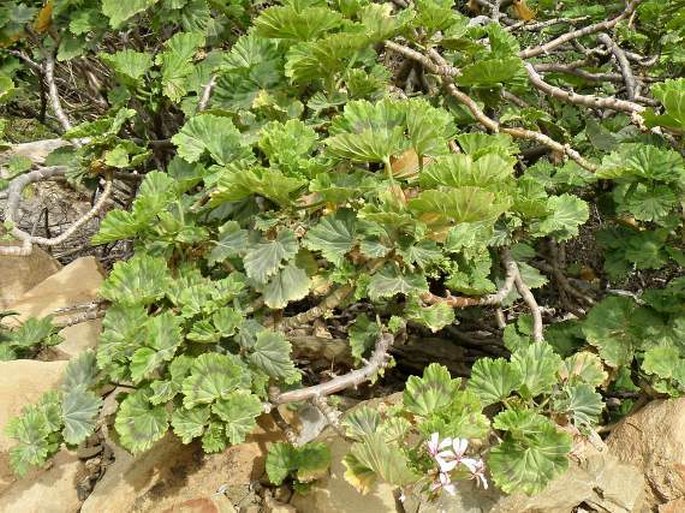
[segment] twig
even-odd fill
[[[645,107],[636,103],[615,98],[605,98],[593,95],[587,95],[577,94],[572,91],[568,91],[545,82],[541,75],[538,73],[533,65],[529,63],[523,63],[525,68],[531,81],[536,88],[553,97],[562,100],[578,105],[594,108],[604,108],[634,114],[642,113],[645,109]]]
[[[317,397],[322,397],[327,396],[348,388],[356,386],[372,378],[382,369],[386,367],[390,359],[389,351],[394,341],[393,335],[386,333],[382,333],[379,337],[374,350],[368,362],[364,367],[360,368],[321,384],[296,390],[275,394],[269,400],[275,405],[307,400]]]
[[[625,53],[611,38],[607,33],[600,33],[598,37],[599,41],[603,43],[608,49],[610,49],[616,59],[626,87],[626,92],[629,100],[634,101],[636,96],[636,90],[637,86],[630,63]]]
[[[217,80],[217,75],[213,75],[203,89],[202,94],[197,106],[197,112],[201,112],[205,110],[209,102],[212,92]]]
[[[607,31],[624,19],[630,16],[642,0],[629,0],[623,12],[613,19],[587,26],[577,30],[566,33],[541,45],[523,50],[519,54],[519,58],[526,59],[548,53],[552,50],[566,43],[590,34]]]

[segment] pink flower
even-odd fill
[[[436,433],[432,433],[431,437],[427,443],[428,447],[428,451],[431,456],[435,457],[441,454],[450,454],[450,451],[442,451],[452,445],[452,438],[446,438],[442,441],[439,440],[439,433],[435,432]]]
[[[464,455],[468,447],[468,440],[464,439],[456,438],[452,440],[452,445],[455,457],[460,460]]]
[[[431,491],[435,491],[441,489],[453,496],[456,495],[456,486],[452,483],[449,475],[445,473],[441,472],[438,476],[438,480],[433,483],[431,487]]]
[[[465,458],[460,461],[468,468],[472,475],[471,478],[476,480],[479,486],[481,486],[485,489],[488,489],[488,482],[484,474],[485,468],[484,462],[481,458],[477,460],[469,458]]]

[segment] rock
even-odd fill
[[[263,513],[299,513],[294,506],[275,500],[269,497],[265,502]]]
[[[14,144],[8,149],[3,152],[0,163],[6,163],[11,157],[18,156],[29,158],[34,164],[43,165],[47,156],[53,151],[59,147],[71,145],[71,142],[63,139],[46,139],[31,142]]]
[[[0,495],[0,510],[4,513],[78,513],[81,504],[75,485],[83,468],[83,464],[74,453],[65,449],[56,454],[47,470],[33,472],[15,483],[8,489]]]
[[[681,500],[685,495],[685,398],[653,401],[637,412],[629,416],[613,429],[606,443],[622,461],[632,463],[644,473],[646,480],[646,492],[649,505],[653,507],[666,502]]]
[[[104,271],[94,257],[83,257],[74,261],[56,273],[50,276],[23,294],[16,302],[11,305],[12,310],[17,311],[20,315],[18,320],[13,318],[10,323],[16,324],[20,321],[32,316],[43,317],[50,314],[60,308],[88,303],[95,299],[99,288],[103,280]]]
[[[40,248],[35,247],[30,256],[0,256],[0,311],[8,309],[14,303],[27,291],[51,275],[60,270],[61,264]],[[1,242],[0,245],[7,245],[11,243]]]
[[[657,508],[658,513],[680,513],[685,512],[685,498],[681,498],[674,501],[669,501],[668,503],[661,505]]]
[[[342,463],[343,457],[349,452],[350,444],[328,428],[317,440],[326,443],[331,451],[331,466],[329,478],[316,481],[311,487],[307,494],[295,494],[290,502],[299,513],[396,513],[394,488],[388,484],[380,483],[366,495],[362,495],[343,478],[345,468]]]
[[[220,494],[209,497],[198,498],[189,500],[165,510],[161,513],[235,513],[235,509],[226,496]]]
[[[260,419],[259,426],[248,438],[245,443],[231,447],[222,453],[204,455],[200,443],[184,445],[170,433],[157,443],[150,451],[135,457],[128,455],[123,449],[114,446],[116,462],[111,465],[82,506],[81,513],[133,513],[171,511],[196,511],[192,510],[174,510],[189,501],[211,497],[220,490],[228,497],[230,503],[238,503],[244,498],[247,503],[254,483],[264,472],[265,459],[269,443],[283,440],[282,435],[270,418],[265,416]]]
[[[90,320],[64,328],[58,333],[63,337],[64,341],[49,349],[55,357],[50,359],[69,359],[79,354],[83,351],[96,346],[102,329],[102,322],[98,319]]]

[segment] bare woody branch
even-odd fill
[[[379,371],[386,367],[390,359],[389,351],[394,342],[394,336],[388,333],[382,333],[378,339],[373,352],[370,358],[364,367],[352,371],[342,376],[334,378],[329,381],[313,386],[286,392],[273,394],[269,401],[275,405],[307,400],[319,397],[324,397],[349,388],[358,386],[358,385],[375,377]]]
[[[430,49],[427,56],[410,48],[391,41],[386,41],[385,46],[389,49],[422,64],[426,70],[442,77],[446,91],[467,108],[478,122],[490,131],[507,133],[516,138],[533,140],[567,156],[586,170],[595,171],[597,167],[585,159],[575,150],[568,145],[561,144],[543,133],[527,129],[500,127],[499,123],[485,114],[471,97],[459,90],[453,82],[451,78],[459,74],[459,70],[449,65],[441,55],[434,49]]]
[[[603,43],[613,54],[620,70],[626,87],[626,92],[629,100],[635,100],[637,87],[636,81],[632,71],[631,65],[624,51],[613,41],[609,35],[605,33],[601,33],[598,37],[599,41]]]
[[[623,12],[614,18],[606,21],[591,25],[566,33],[541,45],[526,49],[519,52],[519,56],[523,59],[528,59],[542,54],[546,54],[558,47],[564,44],[593,33],[608,31],[623,20],[631,16],[642,0],[629,0]]]
[[[57,237],[51,238],[36,237],[14,226],[10,232],[12,236],[22,241],[22,246],[6,246],[0,247],[0,255],[27,256],[31,254],[33,244],[48,246],[56,246],[66,241],[78,230],[95,217],[104,207],[112,192],[112,179],[107,179],[102,193],[91,209]],[[33,171],[15,178],[10,184],[7,190],[8,197],[5,210],[5,222],[14,223],[21,196],[23,189],[31,183],[63,176],[67,168],[63,166],[54,166]]]
[[[524,66],[533,85],[542,92],[560,100],[579,105],[591,108],[601,108],[624,112],[631,114],[638,114],[644,111],[645,107],[632,101],[628,101],[610,97],[606,98],[593,95],[588,95],[580,94],[557,87],[545,82],[541,75],[538,73],[533,65],[525,62]]]
[[[543,341],[543,324],[541,310],[536,300],[529,287],[526,285],[517,269],[515,277],[515,283],[517,291],[529,308],[531,312],[533,320],[532,337],[534,341]]]
[[[60,123],[65,132],[72,128],[72,124],[62,108],[61,102],[56,84],[54,75],[55,61],[53,56],[49,52],[45,52],[45,60],[43,64],[44,78],[48,88],[48,94],[53,112]]]
[[[496,293],[480,297],[454,296],[448,294],[446,297],[441,297],[428,292],[421,296],[422,301],[430,305],[438,303],[446,304],[451,307],[459,309],[474,306],[478,306],[499,305],[507,296],[511,291],[514,285],[516,276],[519,272],[516,263],[506,251],[503,255],[503,264],[505,268],[505,280],[503,284]]]

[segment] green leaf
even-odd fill
[[[243,442],[245,438],[256,426],[256,419],[263,411],[263,407],[262,403],[258,397],[248,392],[242,391],[238,391],[230,394],[223,398],[218,400],[212,407],[212,412],[217,415],[226,423],[225,427],[225,431],[231,444],[238,444]]]
[[[215,206],[227,202],[233,202],[257,195],[265,197],[282,206],[292,205],[295,196],[302,191],[306,182],[300,178],[288,177],[281,172],[273,169],[267,169],[259,167],[243,168],[238,168],[234,166],[228,166],[220,175],[216,189],[212,194],[210,205]]]
[[[484,59],[468,65],[461,68],[461,73],[454,81],[459,85],[473,87],[482,87],[487,88],[511,81],[514,78],[523,70],[522,62],[519,58],[496,59]]]
[[[166,49],[156,57],[156,63],[161,66],[163,93],[174,102],[178,102],[187,93],[190,86],[189,79],[196,69],[193,60],[198,47],[204,44],[204,35],[197,32],[177,32],[165,44]],[[216,134],[217,139],[220,134]]]
[[[98,57],[126,80],[136,85],[141,85],[143,77],[151,67],[153,62],[151,55],[143,52],[137,52],[131,49],[126,49],[110,54],[100,53]]]
[[[248,243],[248,231],[241,228],[239,224],[235,221],[228,221],[220,228],[219,237],[208,257],[208,262],[212,264],[223,261],[228,258],[236,256],[244,252]]]
[[[149,401],[150,394],[149,390],[141,389],[127,396],[120,405],[115,421],[115,429],[120,436],[121,444],[133,453],[138,453],[148,450],[153,444],[164,436],[168,429],[168,415],[164,406],[152,406]]]
[[[593,386],[581,383],[580,384],[568,386],[563,388],[564,397],[555,402],[554,409],[560,412],[568,414],[576,426],[592,426],[597,423],[604,408],[604,404],[602,396],[594,390]]]
[[[494,424],[496,428],[509,431],[502,443],[492,449],[487,460],[488,467],[496,484],[506,493],[522,492],[530,495],[540,492],[551,480],[565,471],[568,467],[568,454],[571,448],[571,436],[558,430],[551,420],[529,410],[517,411],[507,410],[495,417]]]
[[[588,351],[580,351],[565,359],[559,373],[561,379],[572,383],[581,382],[595,387],[600,385],[605,382],[608,376],[604,369],[600,358],[595,354]]]
[[[100,293],[105,299],[128,306],[141,305],[148,305],[160,299],[165,294],[170,281],[165,260],[159,257],[154,257],[138,253],[126,262],[117,262],[109,276],[101,286]]]
[[[292,471],[296,470],[297,450],[292,444],[284,442],[277,442],[269,447],[268,453],[266,458],[265,469],[270,482],[279,487]]]
[[[425,369],[422,377],[410,376],[407,381],[403,395],[403,403],[406,409],[418,415],[426,417],[430,416],[433,412],[446,407],[451,403],[453,396],[459,388],[459,380],[452,380],[449,372],[446,367],[433,362]]]
[[[360,442],[366,435],[370,435],[378,431],[381,424],[381,418],[380,414],[376,409],[363,405],[349,411],[345,416],[341,423],[347,437]]]
[[[468,382],[467,389],[478,395],[483,402],[484,406],[500,402],[509,397],[513,391],[518,389],[522,383],[522,377],[518,367],[507,361],[502,358],[495,359],[485,358],[479,358],[474,364],[471,371],[471,376]]]
[[[435,216],[439,215],[454,223],[493,223],[509,206],[507,199],[499,197],[495,194],[478,187],[461,187],[452,189],[422,191],[417,197],[409,201],[409,209],[419,215]]]
[[[555,353],[553,349],[548,343],[542,341],[530,344],[527,348],[515,352],[511,358],[511,365],[520,377],[521,381],[518,390],[522,397],[530,400],[541,393],[550,392],[556,383],[556,376],[561,366],[562,362],[561,357]]]
[[[206,404],[211,403],[221,398],[226,398],[234,391],[240,389],[248,389],[251,384],[250,373],[236,356],[214,353],[207,353],[201,355],[194,361],[190,375],[183,380],[182,388],[184,396],[183,404],[188,409],[200,404]]]
[[[456,318],[454,308],[444,303],[439,303],[429,306],[422,306],[415,302],[410,302],[405,310],[406,319],[415,322],[419,323],[429,328],[433,333],[437,332],[454,323]]]
[[[343,460],[343,464],[347,469],[344,475],[345,479],[362,493],[367,490],[367,486],[359,483],[358,475],[361,468],[363,474],[369,471],[373,472],[384,481],[395,486],[403,486],[416,481],[420,477],[409,466],[409,460],[402,451],[390,446],[380,432],[365,436],[363,442],[357,442],[352,445],[350,452]]]
[[[652,112],[648,111],[645,116],[646,121],[652,125],[660,125],[681,134],[685,132],[685,78],[678,78],[676,79],[668,79],[663,82],[655,84],[651,89],[652,94],[664,107],[665,113],[661,115],[654,115]]]
[[[257,334],[256,341],[248,358],[251,364],[264,372],[272,378],[290,383],[299,381],[300,375],[295,367],[291,357],[291,353],[292,349],[291,345],[282,333],[268,330],[264,330]]]
[[[317,133],[298,119],[291,119],[285,123],[271,122],[262,129],[259,144],[260,149],[265,153],[271,164],[277,166],[288,175],[301,176],[310,174],[310,168],[315,168],[316,166],[310,155],[317,142]]]
[[[117,29],[126,21],[135,15],[144,11],[159,1],[157,0],[128,0],[124,3],[116,0],[102,0],[102,13],[109,18],[110,25],[113,29]]]
[[[611,367],[618,367],[630,364],[634,356],[634,351],[641,346],[642,341],[639,333],[635,333],[631,326],[636,307],[632,299],[624,297],[607,297],[591,309],[582,326],[582,330],[589,343],[598,349],[600,357]]]
[[[370,349],[374,347],[381,333],[381,329],[377,322],[372,321],[366,314],[360,314],[354,321],[348,330],[348,338],[352,355],[356,362],[360,362],[364,356]]]
[[[202,436],[209,420],[210,412],[209,407],[196,407],[191,409],[180,408],[176,408],[172,414],[171,419],[171,424],[174,432],[181,440],[184,444],[188,444],[195,438]]]
[[[369,297],[372,301],[376,301],[382,298],[389,298],[399,294],[407,295],[412,294],[419,294],[428,291],[428,284],[425,276],[421,273],[408,273],[404,274],[395,267],[391,265],[386,265],[383,269],[372,276],[368,288],[368,293]]]
[[[90,391],[86,390],[84,386],[78,386],[65,391],[62,401],[62,414],[64,421],[64,428],[62,432],[66,443],[72,445],[76,445],[84,441],[93,433],[95,426],[97,414],[102,404],[102,399]]]
[[[648,349],[644,354],[644,358],[641,366],[643,371],[647,373],[655,376],[662,380],[674,382],[678,384],[679,392],[685,390],[685,359],[678,348],[670,345],[661,345]],[[667,390],[671,395],[676,396],[681,395]]]
[[[343,18],[339,13],[326,7],[312,7],[298,8],[293,5],[271,7],[261,12],[260,16],[254,21],[254,26],[258,35],[266,38],[283,39],[298,41],[307,41],[315,38],[341,25]]]
[[[299,245],[294,233],[290,230],[281,230],[275,239],[259,243],[248,250],[244,258],[244,264],[247,275],[259,283],[264,283],[277,272],[283,260],[289,261],[295,256],[299,249]]]
[[[181,320],[170,311],[164,311],[160,315],[150,318],[146,323],[148,347],[138,348],[133,354],[131,360],[131,376],[134,383],[138,383],[144,379],[150,378],[164,362],[172,360],[178,347],[182,343],[181,326]]]
[[[193,117],[187,121],[178,133],[172,137],[171,142],[178,147],[178,155],[190,163],[197,162],[206,150],[216,162],[222,165],[226,165],[235,160],[249,155],[249,149],[242,145],[242,137],[230,118],[209,114],[202,114]]]
[[[331,462],[331,451],[327,444],[320,442],[309,442],[297,449],[296,461],[297,467],[296,477],[298,482],[303,483],[307,483],[325,476]]]
[[[270,308],[275,309],[284,309],[290,301],[296,301],[305,298],[309,293],[311,281],[304,270],[291,263],[277,273],[263,289],[263,295],[265,304]]]
[[[17,348],[30,348],[38,345],[42,343],[48,342],[55,329],[52,323],[52,317],[48,316],[40,319],[33,317],[26,319],[21,326],[10,334],[10,341],[11,345]],[[55,339],[53,343],[59,343],[60,339]]]
[[[202,444],[203,450],[207,453],[217,453],[223,451],[227,445],[227,440],[223,424],[224,423],[211,421],[210,422],[202,438]]]
[[[639,180],[655,180],[667,183],[674,183],[681,186],[685,186],[685,160],[675,151],[641,143],[622,144],[618,149],[603,159],[600,168],[594,173],[600,178],[628,181]]]
[[[324,217],[314,226],[307,233],[304,243],[308,248],[314,251],[320,251],[325,258],[336,266],[341,266],[346,254],[353,248],[356,238],[357,230],[355,213],[351,210],[347,209],[340,209],[335,214]]]
[[[80,386],[84,388],[88,388],[95,384],[98,371],[96,361],[96,356],[94,351],[89,349],[79,353],[79,355],[71,358],[65,370],[64,377],[62,383],[62,390],[67,391]]]
[[[561,242],[577,235],[579,226],[585,223],[589,217],[589,211],[587,203],[575,196],[568,194],[561,194],[563,195],[550,197],[547,201],[547,208],[550,213],[536,227],[537,231],[539,235],[551,235]]]

